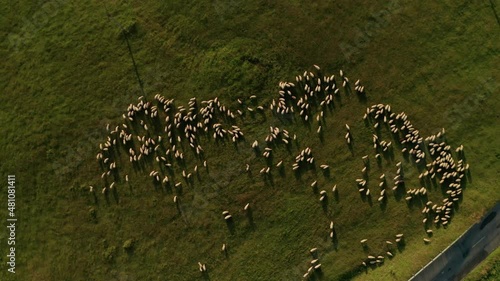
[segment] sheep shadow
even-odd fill
[[[234,235],[236,232],[235,224],[233,219],[232,217],[228,219],[225,219],[226,223],[226,225],[231,235]]]
[[[354,141],[352,138],[351,141],[348,143],[347,144],[349,150],[352,156],[354,156],[354,152],[353,145]]]
[[[253,211],[254,210],[250,209],[246,211],[246,215],[249,225],[251,228],[252,229],[256,228],[255,227],[253,215]]]
[[[202,272],[202,278],[205,280],[211,280],[208,272],[208,268],[206,271]]]
[[[362,92],[356,91],[358,100],[361,104],[365,105],[367,102],[367,96],[365,91]]]
[[[273,175],[270,173],[268,174],[263,174],[263,176],[265,184],[270,186],[273,187],[275,186],[274,179]]]
[[[302,172],[299,170],[301,170],[300,166],[298,169],[294,170],[294,176],[296,180],[300,181],[302,178]]]
[[[337,188],[333,193],[334,200],[338,202],[339,200],[339,193]]]
[[[311,274],[308,280],[315,281],[319,280],[323,280],[324,276],[323,272],[322,272],[321,268],[316,270],[315,270],[312,275]]]
[[[109,190],[107,190],[104,192],[104,196],[107,207],[108,206],[110,205]]]
[[[284,169],[284,164],[283,164],[278,168],[278,172],[281,177],[285,177],[286,176],[285,167]]]
[[[334,230],[336,229],[331,230],[333,231],[333,237],[331,238],[333,247],[335,251],[338,251],[338,247],[339,243],[336,231]]]
[[[197,180],[200,182],[202,181],[201,175],[198,170],[195,172]]]
[[[404,251],[406,246],[406,243],[404,238],[400,240],[401,241],[397,243],[397,248],[400,253]]]
[[[362,244],[362,248],[364,253],[368,254],[370,251],[370,247],[365,243],[366,244]]]
[[[112,189],[112,191],[113,197],[117,205],[118,203],[119,205],[120,200],[117,189],[116,187]]]
[[[325,214],[328,213],[328,204],[329,200],[328,196],[325,196],[323,201],[321,201],[321,205],[322,209]]]
[[[91,193],[92,201],[95,203],[93,204],[99,205],[99,202],[98,197],[95,190],[94,191],[89,193]]]
[[[382,212],[385,212],[387,208],[387,204],[388,200],[387,201],[387,196],[384,196],[381,202],[380,203],[380,208]]]
[[[472,173],[471,174],[470,169],[468,169],[465,174],[465,178],[467,179],[469,183],[472,183],[473,182]]]
[[[319,189],[317,184],[311,187],[314,194],[319,194]]]
[[[178,185],[176,185],[178,184],[174,185],[175,190],[177,195],[181,196],[182,194],[183,196],[183,186],[182,184]]]
[[[395,157],[394,151],[393,151],[392,147],[390,148],[386,151],[384,153],[384,158],[385,158],[388,163],[389,161],[389,163],[394,161]]]
[[[128,182],[127,183],[128,189],[130,194],[133,195],[134,195],[134,191],[131,184]]]
[[[393,190],[393,192],[395,199],[398,202],[405,198],[406,192],[406,187],[404,183],[405,182],[398,184],[396,190]]]
[[[329,168],[325,169],[323,169],[323,174],[325,178],[330,178],[331,173]]]

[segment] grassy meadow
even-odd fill
[[[310,248],[318,247],[324,280],[407,280],[462,233],[500,199],[497,187],[500,170],[499,96],[500,28],[489,1],[432,1],[414,2],[401,0],[316,2],[298,1],[105,1],[20,1],[13,3],[3,0],[0,15],[0,174],[6,183],[8,173],[17,175],[16,275],[7,272],[7,230],[0,231],[0,280],[109,280],[116,281],[163,280],[300,280],[310,265]],[[130,175],[130,182],[116,181],[117,198],[106,200],[100,193],[103,183],[96,155],[108,135],[106,124],[121,125],[129,103],[137,103],[139,95],[150,101],[157,94],[176,99],[175,105],[186,105],[193,96],[199,101],[217,98],[233,111],[239,107],[237,100],[257,95],[253,106],[262,105],[265,113],[237,117],[236,123],[245,134],[245,140],[236,146],[229,142],[216,143],[209,137],[202,138],[208,170],[185,147],[187,165],[191,171],[196,164],[200,167],[199,177],[179,195],[183,212],[179,214],[173,201],[174,193],[155,188],[148,174],[154,163],[142,171],[130,167],[124,150],[119,173]],[[390,104],[394,113],[405,112],[424,138],[445,128],[447,141],[454,149],[463,143],[471,173],[459,207],[447,229],[433,227],[432,243],[425,245],[422,240],[426,236],[419,207],[394,198],[391,191],[386,205],[382,208],[375,198],[371,204],[360,197],[354,180],[361,177],[362,156],[368,154],[372,160],[370,189],[378,194],[378,177],[384,172],[390,181],[395,175],[395,162],[402,161],[406,171],[406,186],[420,187],[417,168],[395,148],[395,157],[375,166],[371,127],[366,127],[362,118],[368,106],[379,103]],[[314,69],[313,64],[320,65],[322,73],[338,75],[341,68],[352,83],[360,78],[366,90],[366,102],[341,92],[341,100],[326,115],[322,139],[318,137],[315,119],[309,126],[297,119],[289,123],[268,110],[271,99],[277,99],[279,81],[295,81],[295,76]],[[274,180],[265,182],[259,172],[267,163],[250,148],[255,139],[263,146],[270,126],[279,126],[298,136],[288,151],[284,146],[273,147],[273,165],[283,158],[285,173],[272,172]],[[374,269],[364,270],[361,264],[368,254],[385,252],[384,242],[398,233],[405,233],[405,247],[394,251],[395,256]],[[308,145],[312,150],[317,166],[328,163],[331,174],[325,175],[320,168],[295,176],[291,168],[295,156]],[[309,185],[317,179],[319,191],[338,184],[338,197],[330,196],[326,211]],[[128,38],[144,90],[140,88],[121,27],[128,31]],[[220,214],[228,209],[236,222],[231,234]],[[352,153],[344,141],[345,124],[349,124],[354,140]],[[339,243],[333,243],[328,237],[330,220],[335,222]],[[248,203],[252,205],[254,224],[249,224],[242,209]],[[429,191],[431,201],[440,201],[444,196],[438,188]],[[8,217],[5,191],[1,205],[0,219]],[[207,263],[208,275],[201,276],[197,262]],[[89,192],[89,185],[97,187],[97,204]],[[366,253],[358,242],[363,238],[369,239]],[[219,250],[224,242],[229,246],[227,257]],[[245,163],[250,164],[252,173],[245,173]]]

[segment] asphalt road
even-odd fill
[[[460,237],[443,252],[413,276],[409,281],[443,281],[447,280],[451,281],[460,280],[500,245],[500,203],[497,203],[495,207],[486,214],[480,221],[471,227]]]

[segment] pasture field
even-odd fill
[[[322,269],[321,280],[407,280],[469,227],[499,200],[498,181],[500,175],[499,60],[500,25],[494,13],[494,1],[408,1],[404,0],[364,1],[212,1],[105,1],[83,0],[1,1],[0,22],[0,176],[7,183],[7,175],[16,174],[16,275],[7,272],[7,230],[0,231],[0,280],[300,280],[311,264],[310,248],[317,248]],[[265,111],[253,114],[244,107],[245,114],[233,121],[245,134],[244,140],[234,145],[230,140],[215,142],[210,135],[201,137],[208,169],[184,146],[187,170],[199,165],[199,177],[194,172],[192,185],[184,185],[183,193],[156,187],[149,175],[156,162],[145,163],[142,170],[129,164],[125,149],[120,151],[115,197],[100,194],[104,184],[96,155],[109,134],[106,128],[121,125],[129,104],[145,100],[152,101],[157,93],[186,107],[192,96],[200,103],[215,98],[236,113],[239,98],[253,108],[262,105]],[[396,162],[403,162],[406,188],[420,188],[419,170],[412,159],[403,156],[396,140],[383,128],[380,137],[393,143],[394,157],[383,158],[377,166],[371,136],[376,132],[362,120],[368,106],[388,103],[396,114],[404,111],[423,139],[446,128],[446,142],[454,152],[462,143],[470,171],[463,184],[463,196],[448,227],[429,227],[434,231],[429,244],[422,242],[427,236],[422,222],[421,205],[395,197],[390,187],[383,205],[377,201],[379,176],[384,172],[390,183],[396,174]],[[292,82],[305,71],[316,72],[314,65],[320,66],[322,74],[335,75],[341,91],[334,108],[325,111],[321,138],[317,133],[316,113],[310,122],[302,122],[297,111],[291,121],[270,111],[269,105],[278,98],[280,81]],[[265,179],[258,171],[268,166],[262,154],[270,126],[285,129],[298,137],[290,146],[273,145],[272,178]],[[366,269],[361,265],[368,255],[387,252],[385,242],[404,232],[404,245],[393,248],[394,258],[386,258],[382,265]],[[305,147],[311,147],[317,168],[296,174],[292,170],[295,156]],[[355,179],[362,177],[363,155],[369,155],[371,165],[367,175],[373,202],[359,194]],[[365,88],[366,99],[358,99],[355,93],[347,94],[339,84],[341,68],[353,86],[358,78]],[[438,186],[428,186],[428,199],[438,203],[447,195]],[[314,181],[329,194],[323,207],[310,185]],[[231,232],[220,213],[228,209],[235,221]],[[6,192],[2,191],[0,218],[5,221],[7,214]],[[346,123],[353,136],[352,150],[345,144]],[[250,224],[242,207],[250,202],[254,221]],[[335,223],[336,242],[329,238],[331,220]],[[206,263],[208,271],[204,276],[198,271],[198,262]],[[258,139],[261,150],[257,155],[250,145]],[[182,181],[180,166],[175,168],[176,181]],[[175,195],[181,200],[180,213],[172,199]],[[274,167],[283,158],[284,173]],[[221,252],[222,243],[228,244],[227,256]],[[95,186],[97,201],[89,191],[89,186]],[[320,164],[329,164],[329,173],[319,168]],[[367,246],[364,250],[359,241],[367,238]],[[251,166],[251,174],[245,171],[245,163]],[[136,66],[132,64],[127,38]],[[139,87],[135,68],[144,88]],[[337,197],[330,191],[337,184]],[[131,176],[125,183],[123,174]]]

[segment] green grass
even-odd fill
[[[500,268],[500,248],[498,248],[494,251],[484,260],[473,270],[463,279],[466,281],[479,281],[494,280],[498,280],[500,273],[499,274]]]
[[[110,1],[106,6],[112,17],[131,30],[130,41],[148,99],[158,93],[184,104],[192,97],[202,100],[217,96],[230,107],[236,108],[236,98],[258,95],[258,104],[265,104],[277,95],[278,81],[294,81],[294,76],[318,63],[326,73],[337,73],[341,67],[353,81],[360,77],[368,93],[368,104],[360,104],[354,96],[328,116],[324,143],[319,142],[313,125],[310,129],[297,123],[283,125],[269,114],[237,121],[247,138],[236,153],[232,145],[221,146],[208,142],[205,148],[210,167],[209,173],[202,171],[194,189],[187,188],[182,198],[187,218],[178,216],[171,195],[155,191],[148,177],[130,172],[132,189],[118,183],[120,203],[102,201],[96,206],[87,192],[88,185],[102,186],[100,171],[95,159],[99,143],[105,140],[107,123],[118,124],[127,105],[141,96],[125,41],[99,1],[49,1],[41,7],[28,1],[13,4],[2,1],[0,21],[2,66],[0,70],[0,175],[16,174],[19,224],[17,232],[17,272],[14,280],[199,280],[197,261],[207,262],[212,280],[297,280],[308,268],[310,247],[319,247],[326,280],[405,280],[417,271],[465,230],[499,199],[496,189],[500,156],[498,130],[500,100],[498,96],[499,28],[487,1],[474,1],[465,4],[399,1],[401,7],[390,15],[387,26],[378,29],[352,61],[347,61],[338,46],[342,43],[354,44],[358,29],[363,30],[371,20],[369,14],[388,8],[385,1],[345,1],[334,4],[282,1],[268,2],[223,1]],[[473,179],[466,190],[459,211],[448,228],[436,230],[431,245],[424,246],[420,212],[392,199],[385,210],[361,202],[353,180],[360,176],[361,156],[373,152],[370,148],[371,133],[361,121],[366,106],[379,102],[391,104],[394,112],[405,111],[424,137],[446,127],[448,142],[454,147],[464,144]],[[257,174],[265,162],[251,153],[250,144],[256,138],[262,143],[270,125],[286,128],[297,134],[301,149],[311,145],[317,163],[327,162],[332,168],[331,179],[308,172],[298,181],[290,171],[291,159],[286,160],[286,177],[275,176],[275,186],[265,185]],[[406,249],[377,269],[351,276],[365,256],[358,243],[363,238],[369,238],[374,253],[382,249],[380,242],[400,232],[406,233]],[[328,191],[334,183],[339,186],[339,202],[332,201],[326,216],[309,186],[315,178]],[[231,236],[219,214],[226,208],[234,214],[237,232]],[[343,141],[345,123],[350,123],[356,141],[353,157]],[[328,239],[328,224],[332,218],[336,223],[340,239],[337,251]],[[241,210],[248,201],[255,207],[255,230],[248,225]],[[17,50],[10,47],[8,34],[23,34],[25,39]],[[394,173],[393,164],[384,164],[381,169],[372,168],[372,178],[384,172]],[[243,171],[245,162],[251,163],[254,176],[249,178]],[[229,260],[220,253],[221,243],[229,244]],[[275,159],[291,157],[284,149],[277,149]],[[124,251],[123,244],[131,238],[134,242],[132,251]],[[0,262],[5,263],[7,247],[2,242]],[[12,280],[4,268],[0,273],[0,280]],[[39,20],[39,27],[29,28],[34,18]],[[418,185],[418,180],[413,177],[408,185]],[[41,11],[46,11],[47,19],[41,21]],[[3,242],[8,232],[1,231],[0,237]],[[435,192],[431,194],[439,201],[441,195]],[[299,152],[294,145],[292,157]]]

